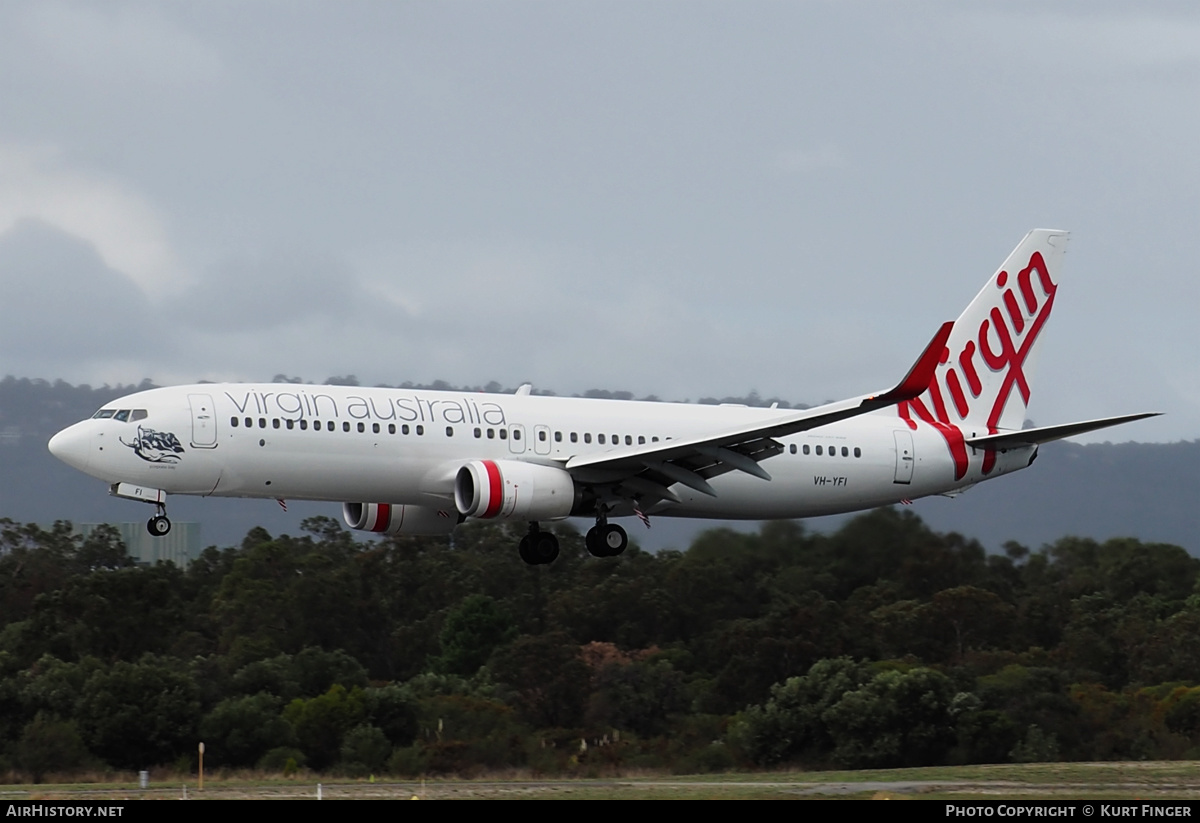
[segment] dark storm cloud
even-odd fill
[[[179,317],[180,307],[153,307],[128,277],[108,267],[91,244],[43,222],[25,218],[0,237],[0,347],[5,362],[29,364],[27,374],[59,375],[84,362],[99,363],[112,358],[142,358],[153,347],[161,349],[166,341],[159,333],[163,320]]]

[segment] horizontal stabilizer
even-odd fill
[[[1157,416],[1162,413],[1138,413],[1133,414],[1046,427],[1035,428],[970,438],[965,440],[970,447],[990,450],[996,450],[1036,445],[1150,417]]]

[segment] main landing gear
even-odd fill
[[[585,537],[585,544],[589,553],[596,557],[614,557],[624,552],[628,544],[628,536],[625,530],[619,525],[607,523],[605,515],[601,514],[597,519],[596,527],[590,528]]]
[[[528,565],[540,565],[552,563],[559,556],[559,543],[557,538],[553,533],[541,531],[538,522],[531,522],[528,534],[522,538],[519,544],[519,555]]]
[[[621,526],[608,523],[602,514],[597,520],[597,525],[588,531],[585,538],[585,544],[589,553],[596,557],[614,557],[624,552],[628,545],[628,537],[626,532]],[[553,533],[541,530],[538,522],[530,522],[528,532],[519,543],[520,558],[530,565],[543,565],[552,563],[558,556],[560,551],[558,539]]]
[[[147,521],[147,529],[150,535],[157,537],[165,536],[171,531],[171,523],[165,512],[165,506],[159,504],[157,514]]]

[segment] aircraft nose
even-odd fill
[[[86,470],[90,457],[90,446],[91,436],[86,424],[76,424],[59,432],[50,439],[48,446],[50,453],[63,462],[81,471]]]

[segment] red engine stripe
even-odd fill
[[[386,531],[390,522],[390,504],[378,504],[376,507],[376,517],[374,523],[371,524],[370,530],[374,532],[381,532]]]
[[[486,509],[480,516],[484,518],[495,517],[500,511],[503,500],[503,485],[500,470],[494,461],[486,460],[481,461],[488,475],[488,497]]]

